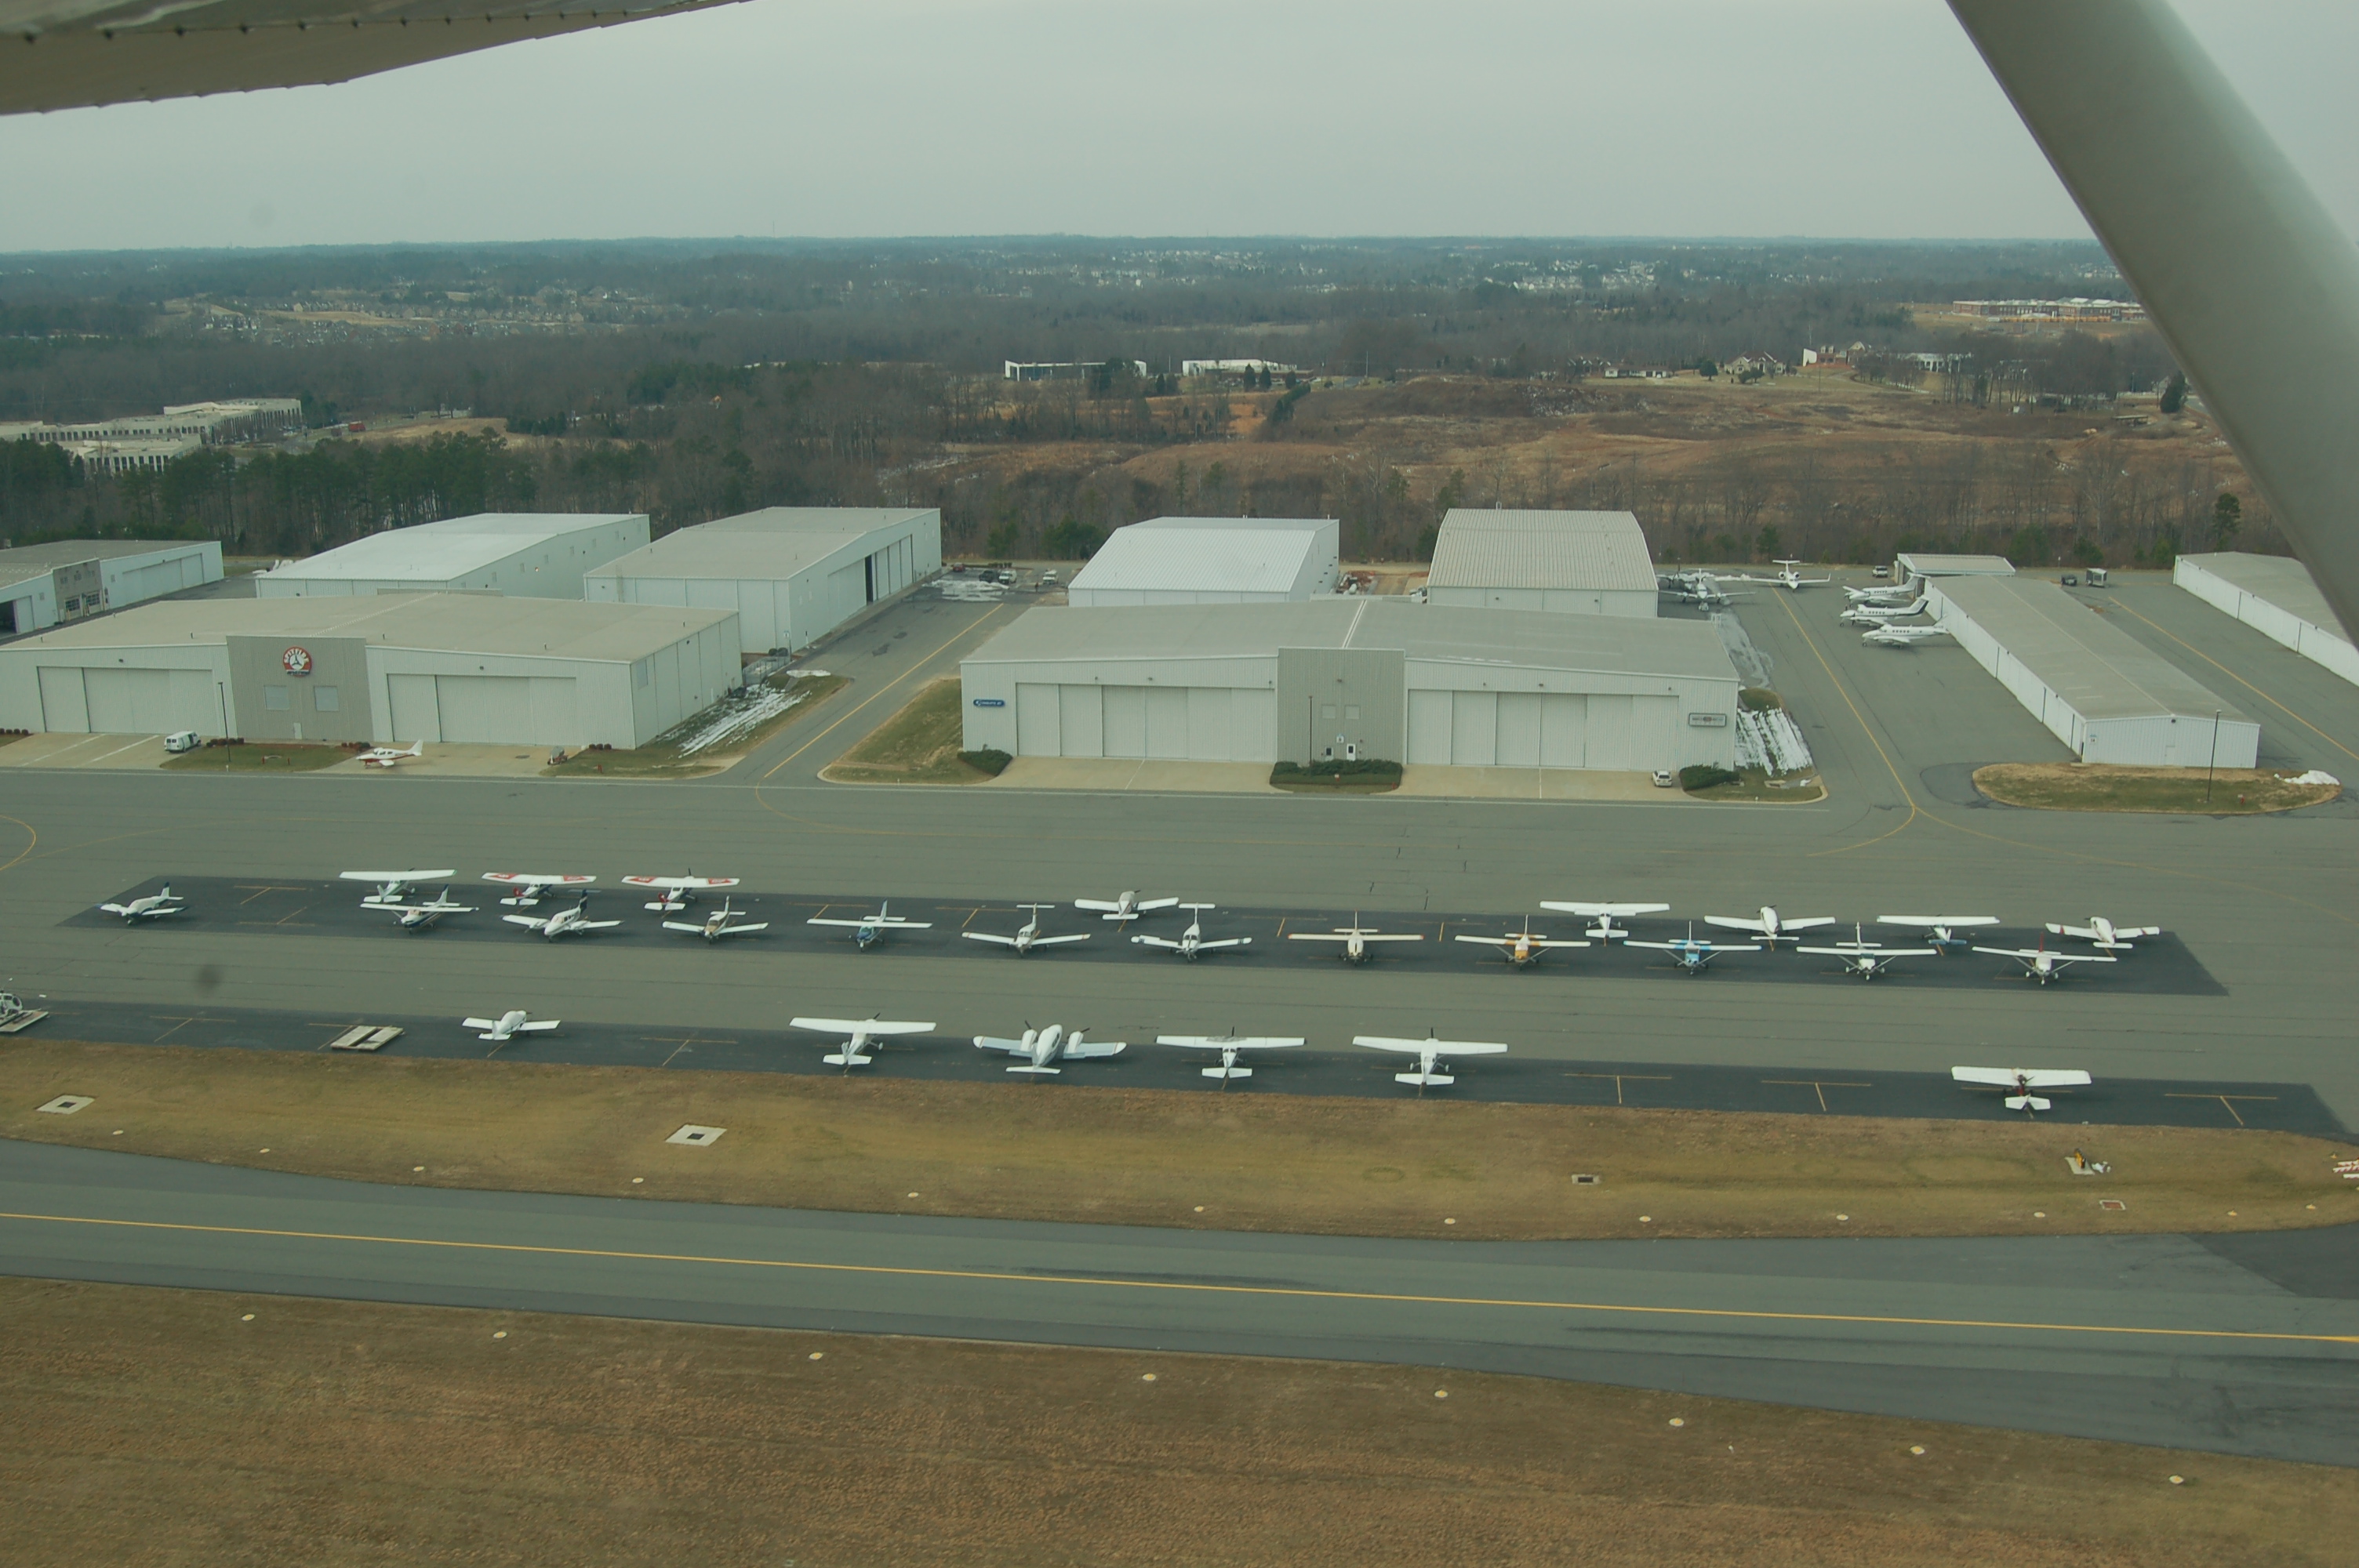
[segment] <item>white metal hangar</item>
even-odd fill
[[[679,530],[584,575],[583,593],[590,601],[727,608],[739,612],[745,643],[751,651],[800,649],[863,611],[934,575],[940,568],[940,518],[939,510],[772,507]]]
[[[70,540],[0,550],[0,636],[20,634],[221,579],[223,574],[220,545],[212,541]]]
[[[1391,600],[1330,597],[1300,604],[1033,609],[962,664],[965,746],[1024,755],[1308,762],[1332,754],[1437,764],[1651,770],[1709,762],[1733,766],[1738,678],[1717,633],[1706,622],[1508,613]]]
[[[257,598],[368,595],[381,592],[473,591],[520,597],[580,600],[584,572],[648,543],[651,529],[646,514],[483,514],[383,531],[301,560],[283,563],[255,579]]]
[[[1962,577],[1940,579],[1926,585],[1933,614],[1966,651],[2084,762],[2139,765],[2254,767],[2260,727],[2157,653],[2084,606],[2055,583],[2026,577]]]
[[[1900,552],[1896,558],[1896,579],[1904,583],[1928,579],[1980,576],[2003,577],[2014,576],[2015,568],[2005,557],[1989,555],[1959,555],[1921,552]]]
[[[1651,556],[1636,518],[1629,512],[1451,509],[1440,524],[1426,589],[1429,603],[1642,618],[1657,616],[1659,589]]]
[[[1304,600],[1335,590],[1340,571],[1339,526],[1334,519],[1214,517],[1161,517],[1118,528],[1070,583],[1068,604],[1080,607],[1287,602]]]
[[[739,682],[740,651],[734,611],[606,605],[462,594],[387,594],[261,600],[202,600],[154,604],[0,645],[0,727],[38,730],[148,734],[184,730],[258,740],[388,742],[432,741],[633,746],[644,743],[712,703]]]
[[[2359,684],[2359,654],[2305,567],[2294,558],[2227,552],[2177,557],[2172,579],[2178,586],[2348,680]]]

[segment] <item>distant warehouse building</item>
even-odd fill
[[[2288,557],[2228,552],[2179,557],[2173,568],[2175,584],[2354,684],[2359,682],[2359,653],[2302,563]]]
[[[1896,557],[1896,579],[1903,583],[1927,579],[1960,577],[2011,577],[2016,570],[2006,557],[1989,555],[1959,555],[1925,552],[1901,552]]]
[[[642,514],[484,514],[386,530],[301,560],[283,563],[255,579],[257,598],[369,595],[384,592],[469,591],[518,597],[580,600],[583,573],[649,543],[649,519]]]
[[[1645,536],[1633,513],[1624,512],[1451,509],[1440,525],[1426,590],[1429,603],[1652,619],[1658,612],[1658,583]]]
[[[936,509],[770,508],[685,528],[584,574],[583,593],[589,601],[723,608],[737,611],[748,650],[800,649],[861,611],[934,575],[940,568],[940,516]]]
[[[223,572],[220,545],[211,541],[70,540],[0,551],[0,636],[21,634],[222,579]]]
[[[640,745],[709,706],[739,682],[740,650],[734,612],[445,594],[389,594],[251,600],[205,600],[151,605],[0,646],[0,728],[73,732],[227,734],[253,740]]]
[[[1931,611],[1962,646],[2084,762],[2157,766],[2255,767],[2260,727],[2185,673],[2049,581],[2016,577],[1955,577],[1928,583]]]
[[[965,746],[1025,755],[1308,762],[1354,747],[1360,756],[1430,764],[1648,770],[1733,762],[1738,679],[1716,632],[1703,622],[1514,614],[1391,600],[1330,597],[1303,603],[1033,609],[962,663]]]
[[[1339,583],[1339,524],[1332,519],[1161,517],[1118,528],[1069,584],[1069,604],[1077,607],[1289,602],[1332,593]]]

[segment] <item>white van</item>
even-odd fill
[[[178,753],[191,752],[201,748],[201,742],[200,737],[193,731],[183,730],[170,733],[164,737],[164,746],[168,752]]]

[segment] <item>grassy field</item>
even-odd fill
[[[846,677],[832,675],[790,681],[780,676],[771,679],[801,698],[795,706],[721,745],[691,756],[683,756],[679,749],[682,735],[692,731],[689,726],[637,749],[579,752],[561,763],[541,770],[545,777],[692,778],[721,771],[810,715],[849,683]]]
[[[160,764],[164,769],[196,772],[216,771],[294,772],[318,771],[349,761],[355,753],[333,745],[270,742],[205,746],[194,751],[169,756]]]
[[[962,685],[955,675],[928,683],[898,711],[822,771],[821,776],[834,783],[958,784],[980,783],[992,775],[960,760],[962,741]]]
[[[1687,792],[1692,798],[1708,801],[1734,801],[1798,804],[1814,802],[1827,798],[1821,777],[1814,772],[1809,784],[1803,787],[1771,786],[1767,772],[1757,768],[1740,768],[1738,782]]]
[[[0,1482],[12,1498],[8,1561],[21,1568],[214,1563],[251,1568],[400,1563],[788,1565],[1295,1564],[1311,1567],[1740,1563],[1756,1567],[2222,1568],[2348,1563],[2359,1502],[2347,1470],[1538,1379],[1420,1368],[853,1336],[0,1279]]]
[[[1078,1084],[959,1084],[892,1078],[889,1050],[879,1073],[850,1078],[82,1044],[20,1039],[0,1044],[0,1136],[388,1183],[595,1194],[833,1209],[1274,1231],[1492,1238],[1676,1236],[2121,1233],[2299,1227],[2359,1219],[2359,1193],[2331,1172],[2345,1147],[2272,1131],[2084,1127],[2062,1121],[1929,1121],[1093,1088]],[[663,1142],[683,1122],[725,1126],[729,1136],[708,1149]],[[2071,1177],[2064,1158],[2076,1149],[2115,1168],[2104,1179]],[[68,1092],[96,1098],[75,1116],[38,1114],[32,1108]]]
[[[2279,812],[2323,803],[2342,794],[2340,784],[2295,784],[2270,770],[2219,769],[2212,775],[2207,802],[2205,771],[2199,768],[2159,768],[2087,763],[2017,764],[1986,765],[1973,773],[1973,785],[1985,795],[2010,806],[2048,810],[2221,815]]]

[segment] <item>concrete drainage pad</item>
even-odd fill
[[[666,1140],[667,1143],[693,1146],[707,1146],[717,1141],[726,1131],[723,1128],[690,1124],[682,1126]]]
[[[37,1108],[38,1112],[66,1115],[74,1114],[94,1103],[93,1097],[72,1095],[60,1096]]]

